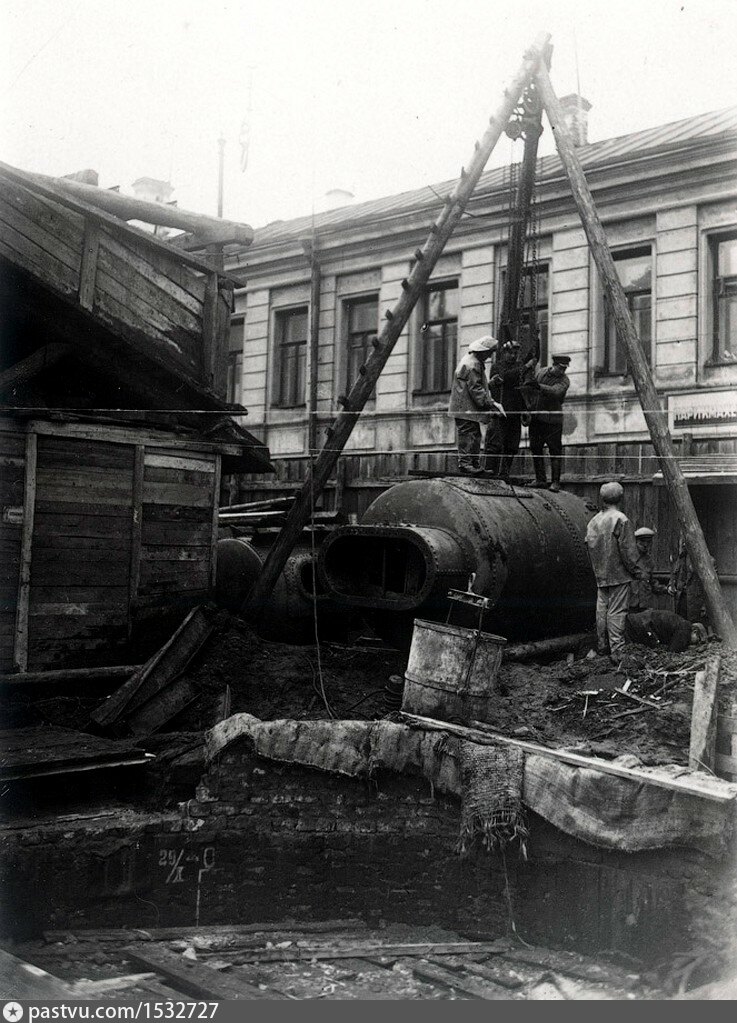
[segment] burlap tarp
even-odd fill
[[[734,802],[720,803],[589,769],[573,767],[546,756],[527,754],[524,759],[522,799],[525,806],[564,832],[593,846],[631,852],[675,846],[696,847],[719,856],[730,840],[735,812]],[[400,773],[411,770],[424,776],[435,790],[462,798],[460,739],[445,733],[421,730],[389,721],[305,721],[281,720],[265,722],[241,712],[216,725],[206,736],[206,755],[210,761],[238,739],[249,738],[258,756],[355,777],[369,777],[380,768]],[[674,775],[683,770],[673,766]]]

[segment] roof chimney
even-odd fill
[[[590,102],[582,96],[576,93],[572,93],[563,97],[559,101],[564,113],[565,124],[573,139],[575,146],[581,146],[588,144],[588,114],[592,106]]]

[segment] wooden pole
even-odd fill
[[[175,228],[194,233],[203,244],[236,243],[247,246],[251,244],[254,236],[253,229],[248,225],[188,211],[169,205],[122,195],[116,192],[64,178],[57,178],[25,171],[14,171],[33,183],[52,188],[103,210],[125,221],[138,220],[147,223]],[[0,167],[16,170],[0,163]]]
[[[737,647],[737,629],[727,607],[713,563],[682,472],[668,427],[667,414],[662,409],[649,366],[645,358],[603,228],[571,137],[566,128],[562,110],[553,89],[547,69],[541,61],[536,72],[537,85],[554,134],[555,140],[604,289],[611,306],[618,335],[625,345],[629,367],[667,487],[676,511],[694,569],[702,585],[710,617],[716,632],[729,647]]]
[[[374,350],[343,403],[343,407],[327,430],[327,439],[296,498],[283,529],[268,554],[261,572],[244,605],[244,612],[257,613],[264,606],[285,565],[294,545],[308,521],[313,503],[326,484],[385,365],[448,240],[456,226],[494,148],[503,132],[516,105],[539,63],[550,38],[546,32],[539,36],[524,56],[523,62],[505,91],[503,99],[492,117],[481,141],[477,143],[468,169],[463,169],[454,190],[449,193],[422,249],[416,249],[414,267],[402,284],[402,293],[394,309],[386,313],[386,323],[375,342]]]
[[[307,401],[308,427],[308,450],[311,456],[317,447],[317,407],[320,303],[321,287],[321,269],[317,249],[317,240],[314,236],[310,241],[303,243],[310,265],[311,272],[309,314],[308,362]]]

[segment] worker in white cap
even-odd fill
[[[487,424],[484,446],[485,460],[502,453],[502,439],[499,421],[504,412],[501,406],[492,399],[485,369],[485,362],[496,353],[498,342],[492,335],[485,335],[472,342],[467,352],[457,365],[452,383],[448,414],[455,419],[456,428],[459,472],[478,476],[485,468],[479,463],[481,448],[481,423]]]
[[[619,664],[625,645],[625,621],[629,608],[629,595],[632,582],[639,577],[640,571],[637,564],[638,552],[631,522],[620,508],[624,495],[624,488],[617,482],[608,482],[599,489],[602,510],[588,522],[585,540],[597,584],[596,626],[597,634],[597,650],[602,655],[609,653],[612,664]]]
[[[655,534],[653,529],[644,526],[638,528],[634,534],[638,553],[637,564],[640,571],[640,577],[632,582],[630,590],[630,601],[629,612],[638,613],[654,607],[654,595],[668,593],[668,587],[658,581],[655,577],[652,550]]]

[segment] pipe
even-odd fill
[[[502,654],[503,661],[518,662],[537,659],[566,653],[577,650],[579,646],[592,640],[592,632],[581,632],[576,634],[562,636],[530,643],[523,643],[511,645],[504,648]]]

